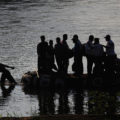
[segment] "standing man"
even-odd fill
[[[48,44],[45,40],[45,36],[43,35],[41,36],[40,37],[41,41],[37,46],[38,62],[38,71],[40,74],[41,69],[43,71],[46,71],[47,67],[47,52]]]
[[[50,71],[53,69],[57,71],[57,68],[55,64],[55,51],[53,45],[53,40],[50,40],[49,43],[47,51],[48,51],[48,67]]]
[[[73,71],[76,73],[74,74],[78,76],[83,74],[83,68],[82,55],[82,51],[83,47],[78,37],[78,35],[74,35],[72,39],[74,44],[75,44],[73,50],[74,62],[73,67]]]
[[[67,43],[68,35],[67,34],[63,34],[63,41],[62,39],[63,52],[64,52],[63,55],[62,63],[63,71],[66,75],[67,74],[69,63],[69,56],[68,58],[69,54],[69,49],[70,51],[68,44]]]
[[[94,36],[92,35],[90,35],[88,41],[85,45],[85,53],[87,60],[87,70],[88,76],[91,76],[92,72],[93,62],[94,58],[93,57],[93,50],[92,52],[93,48],[93,44]]]
[[[56,43],[54,48],[55,50],[55,56],[58,68],[58,72],[61,72],[62,70],[62,63],[63,51],[62,52],[63,48],[61,42],[61,41],[60,37],[57,37],[56,39]]]
[[[114,50],[115,46],[114,47],[114,43],[111,39],[111,36],[110,35],[106,35],[105,38],[106,42],[107,42],[106,46],[104,46],[106,49],[106,73],[107,71],[109,75],[109,73],[112,74],[114,73],[114,68],[116,56],[116,54]]]

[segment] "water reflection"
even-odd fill
[[[53,96],[54,98],[54,93],[53,92],[49,92],[45,90],[46,91],[40,91],[38,95],[39,107],[40,114],[54,114],[54,101]]]
[[[91,113],[98,114],[107,114],[112,115],[110,114],[115,114],[117,113],[117,109],[118,105],[117,107],[118,103],[117,98],[116,94],[117,96],[116,92],[112,91],[103,92],[97,91],[91,91],[89,92],[88,93],[88,99],[89,97],[88,104],[88,114],[93,114]]]
[[[10,113],[11,115],[17,112],[18,115],[27,116],[31,116],[34,114],[33,113],[37,115],[42,115],[65,114],[100,114],[109,115],[116,114],[120,114],[120,91],[106,91],[96,90],[92,90],[76,89],[78,90],[72,89],[68,89],[56,90],[50,89],[36,90],[25,88],[23,88],[23,92],[20,90],[21,86],[16,86],[10,85],[12,86],[1,86],[0,106],[0,114],[6,115],[5,114],[6,111]],[[20,112],[15,111],[17,110],[20,110]],[[32,110],[32,111],[30,110],[31,108]],[[11,108],[12,106],[12,110]]]
[[[103,37],[107,32],[113,36],[116,44],[116,50],[119,56],[119,46],[120,24],[119,20],[120,18],[119,13],[119,0],[110,1],[106,0],[101,0],[103,1],[97,0],[0,0],[0,18],[1,16],[0,23],[0,38],[1,36],[0,45],[0,50],[1,56],[0,61],[16,66],[16,70],[12,73],[15,78],[20,79],[23,74],[28,71],[36,69],[37,58],[36,51],[36,46],[39,41],[39,36],[42,34],[46,35],[47,40],[53,39],[55,44],[55,38],[62,35],[62,34],[67,32],[69,36],[69,39],[71,39],[71,36],[75,33],[79,35],[82,43],[85,43],[89,34],[93,34],[100,37],[103,44],[104,42]],[[72,49],[73,45],[71,40],[69,41],[69,45]],[[73,62],[71,58],[70,62],[70,66],[71,66]],[[70,67],[69,72],[72,72]],[[4,1],[10,1],[5,3]],[[109,19],[113,17],[115,19]],[[10,59],[5,59],[8,58]]]
[[[6,87],[6,86],[1,84],[2,96],[2,97],[6,98],[11,95],[9,94],[14,90],[15,86],[16,85],[12,85],[12,84]]]
[[[120,108],[120,102],[118,99],[118,95],[116,95],[120,92],[110,91],[103,91],[95,90],[91,91],[83,90],[69,90],[63,89],[65,90],[58,90],[60,91],[52,90],[46,90],[40,91],[36,93],[38,97],[39,105],[39,113],[42,114],[106,114],[104,115],[118,114],[118,112]],[[26,92],[28,93],[26,94],[32,94],[30,93]]]
[[[15,86],[15,85],[6,86],[1,84],[0,87],[1,85],[1,91],[2,95],[0,97],[0,106],[2,107],[7,104],[9,100],[9,96],[10,96],[12,91],[14,90]]]
[[[75,113],[78,114],[83,114],[83,110],[84,112],[83,107],[83,101],[84,99],[83,90],[78,91],[78,89],[75,94]]]

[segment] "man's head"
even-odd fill
[[[41,42],[44,42],[45,40],[45,36],[43,34],[41,37],[40,35]]]
[[[63,34],[63,40],[67,40],[68,39],[68,35],[67,34]]]
[[[95,38],[94,41],[95,44],[99,44],[99,38]]]
[[[49,43],[50,46],[53,46],[53,40],[50,40]]]
[[[94,36],[92,35],[89,36],[89,41],[92,42],[93,42],[94,38]]]
[[[57,37],[56,40],[57,43],[60,43],[61,41],[60,37]]]
[[[78,41],[78,36],[79,35],[75,34],[72,39],[74,44],[75,43]]]
[[[111,38],[111,36],[109,35],[107,35],[104,37],[106,41],[109,41]]]

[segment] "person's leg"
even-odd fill
[[[101,62],[101,58],[99,57],[95,57],[94,59],[94,63],[95,65],[93,70],[93,74],[96,76],[100,75],[102,73],[101,70],[102,66]]]
[[[92,72],[93,60],[91,56],[87,56],[87,72],[89,76],[90,74],[91,76]]]
[[[41,68],[41,57],[38,57],[38,72],[40,72]]]
[[[112,55],[114,56],[108,56],[109,60],[109,69],[110,73],[114,74],[115,66],[115,62],[116,56]]]
[[[6,75],[3,73],[2,72],[1,79],[1,84],[4,84],[5,83]]]
[[[61,58],[57,57],[56,58],[56,59],[57,64],[58,68],[59,73],[62,69],[62,62]]]
[[[80,75],[84,74],[83,73],[83,69],[82,56],[77,56],[76,61],[77,64],[76,65],[77,70],[76,73]]]
[[[8,70],[5,70],[4,73],[5,77],[9,80],[10,83],[16,83],[16,82],[11,74]]]
[[[82,56],[80,56],[80,73],[82,76],[83,72],[83,67]]]
[[[67,73],[69,64],[69,60],[67,59],[66,58],[63,62],[63,70],[66,75]]]

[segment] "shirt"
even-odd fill
[[[114,44],[112,40],[108,40],[110,41],[107,41],[106,50],[106,54],[109,55],[115,55],[114,46]]]
[[[101,57],[102,56],[104,52],[103,47],[101,44],[95,44],[93,48],[93,55],[97,57]]]
[[[92,42],[88,41],[85,45],[85,54],[88,55],[93,55],[93,46]]]
[[[82,51],[82,45],[80,41],[78,40],[75,44],[74,48],[73,49],[74,56],[81,55]]]

